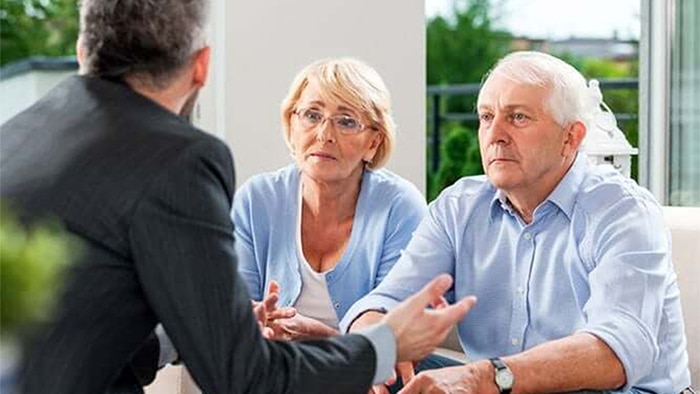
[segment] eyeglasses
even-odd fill
[[[303,108],[295,111],[294,112],[299,118],[303,127],[308,130],[312,129],[322,124],[327,120],[331,122],[335,130],[336,130],[343,134],[356,134],[361,132],[368,128],[373,128],[362,123],[358,120],[350,115],[340,114],[326,117],[318,110],[310,108]]]

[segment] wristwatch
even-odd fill
[[[508,394],[511,392],[514,382],[514,377],[511,370],[508,367],[500,358],[492,358],[489,360],[495,369],[495,383],[499,389],[500,393]]]

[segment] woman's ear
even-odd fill
[[[383,141],[383,134],[377,132],[373,137],[370,143],[370,145],[362,160],[367,163],[372,163],[378,149]]]

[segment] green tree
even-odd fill
[[[0,0],[1,4],[0,11],[0,66],[32,56],[65,56],[75,54],[75,44],[79,30],[79,21],[77,0]]]
[[[511,42],[511,33],[494,29],[493,23],[497,18],[490,15],[491,5],[490,0],[455,0],[454,5],[453,16],[447,19],[440,16],[430,19],[427,24],[427,84],[433,85],[479,82],[484,74],[493,66],[494,62],[508,52]]]
[[[427,21],[427,85],[445,85],[471,83],[478,83],[495,62],[510,51],[512,37],[508,32],[494,28],[494,23],[498,18],[494,13],[493,1],[488,0],[455,0],[452,16],[448,17],[437,16]],[[441,145],[440,168],[435,174],[429,166],[427,173],[428,199],[432,200],[444,188],[462,176],[482,173],[476,133],[477,121],[443,123],[437,132],[446,137]],[[442,115],[453,113],[475,113],[476,95],[460,95],[440,98],[440,111]],[[466,149],[461,157],[462,163],[446,157],[447,153],[462,148]],[[432,109],[428,107],[428,113],[432,113]],[[429,124],[428,131],[432,132]]]

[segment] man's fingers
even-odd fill
[[[398,393],[399,394],[411,394],[415,393],[420,394],[421,392],[421,383],[419,379],[413,379],[412,381],[405,385],[403,387]]]
[[[445,298],[441,296],[439,298],[431,303],[431,307],[434,309],[440,309],[445,307],[449,305]]]
[[[396,369],[401,378],[404,386],[415,376],[413,364],[412,362],[406,362],[397,364]]]
[[[439,299],[451,286],[453,281],[451,276],[447,274],[441,274],[434,278],[417,293],[412,297],[414,298],[412,302],[416,302],[425,307],[439,300]]]
[[[468,296],[455,303],[451,305],[445,306],[432,312],[441,315],[444,321],[448,322],[450,326],[460,321],[471,309],[477,302],[477,298],[474,296]]]

